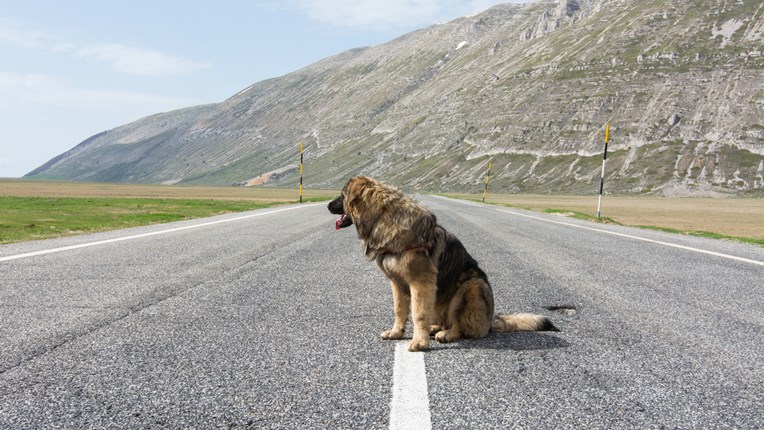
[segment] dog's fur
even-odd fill
[[[494,315],[493,293],[486,275],[456,237],[445,230],[430,211],[397,189],[370,178],[359,176],[351,179],[342,190],[342,194],[328,205],[329,212],[342,216],[335,222],[338,229],[354,224],[364,252],[369,260],[373,260],[390,281],[393,293],[394,321],[392,328],[380,334],[383,339],[399,339],[403,337],[410,309],[414,326],[413,337],[409,345],[410,352],[429,349],[429,335],[434,334],[438,342],[453,342],[463,338],[479,338],[487,336],[489,332],[557,330],[550,320],[544,316],[529,314]]]

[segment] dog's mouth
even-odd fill
[[[351,217],[350,217],[344,213],[335,221],[335,226],[336,230],[338,230],[342,228],[345,228],[353,224]]]
[[[336,230],[347,227],[353,224],[352,218],[345,213],[344,204],[344,197],[341,193],[341,195],[329,203],[327,207],[330,213],[340,215],[340,218],[337,219],[335,223]]]

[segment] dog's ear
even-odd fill
[[[352,186],[351,179],[344,187],[342,191],[343,203],[345,208],[349,208],[353,203],[356,198],[357,194],[353,191]]]
[[[343,190],[344,201],[347,208],[352,208],[358,204],[357,199],[366,193],[371,192],[372,188],[370,185],[372,180],[369,178],[361,176],[356,176],[348,181]]]

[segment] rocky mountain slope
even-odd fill
[[[561,0],[496,6],[482,13],[409,33],[386,44],[347,51],[284,76],[256,83],[221,103],[158,114],[96,135],[30,173],[29,177],[100,181],[242,185],[250,181],[280,186],[297,185],[298,143],[305,143],[305,184],[312,187],[339,187],[353,174],[368,174],[415,191],[480,191],[488,160],[493,160],[492,190],[496,192],[544,192],[574,194],[595,192],[599,181],[605,124],[612,121],[607,172],[607,192],[676,195],[763,194],[763,3],[756,0]]]

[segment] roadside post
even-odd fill
[[[300,156],[299,173],[300,177],[299,182],[299,203],[301,203],[302,205],[303,197],[303,161],[304,147],[303,142],[300,142]]]
[[[482,199],[482,202],[485,202],[486,197],[491,173],[492,164],[492,160],[489,160],[487,173],[485,181],[485,186]]]
[[[604,152],[601,175],[599,197],[598,199],[597,216],[599,220],[601,217],[601,203],[603,191],[605,170],[607,155],[607,150],[609,139],[610,125],[610,121],[606,125],[605,137]]]

